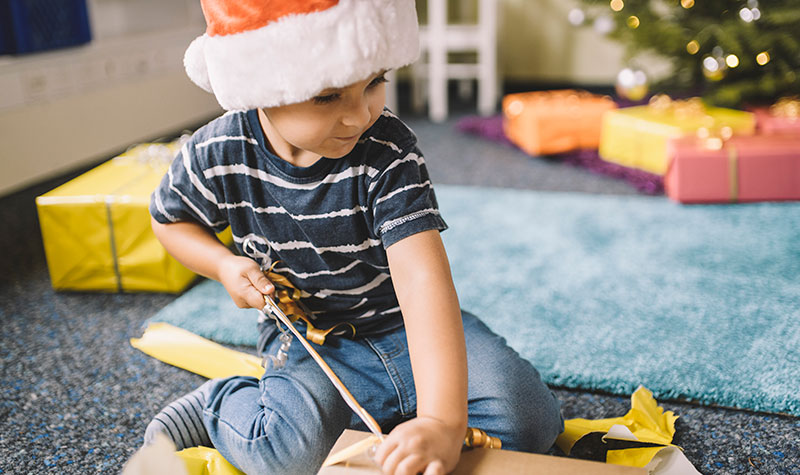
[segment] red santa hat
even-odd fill
[[[415,61],[419,53],[417,19],[414,0],[200,0],[207,23],[206,33],[194,40],[186,51],[184,63],[188,76],[198,85],[214,95],[225,110],[246,110],[301,102],[313,97],[326,88],[342,87],[367,78],[376,72],[400,67]]]

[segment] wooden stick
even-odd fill
[[[338,391],[348,405],[353,411],[365,424],[370,431],[381,441],[385,438],[380,427],[373,417],[361,406],[321,356],[310,344],[294,326],[289,319],[270,296],[265,296],[265,310],[272,314],[292,332],[319,366]]]

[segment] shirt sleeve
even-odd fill
[[[408,153],[390,162],[370,184],[370,203],[373,215],[373,231],[382,241],[385,249],[404,238],[420,232],[435,229],[441,231],[448,227],[440,214],[434,192],[422,154],[417,147],[413,147]]]
[[[152,195],[149,210],[152,217],[157,221],[163,224],[186,221],[192,221],[211,229],[215,232],[220,232],[228,226],[227,216],[221,212],[219,204],[219,197],[211,183],[205,176],[199,159],[193,152],[193,141],[188,141],[181,149],[173,161],[166,174]]]

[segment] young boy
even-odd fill
[[[386,473],[444,473],[455,468],[468,424],[501,439],[505,449],[546,452],[563,426],[557,400],[541,381],[538,372],[474,316],[460,310],[439,232],[445,228],[415,135],[384,106],[384,71],[414,62],[418,53],[416,14],[414,0],[319,0],[277,2],[202,0],[209,30],[188,48],[184,64],[192,80],[212,93],[229,112],[197,131],[180,152],[152,199],[153,230],[166,249],[189,268],[222,283],[238,307],[264,308],[264,297],[276,289],[261,270],[270,267],[298,289],[312,326],[331,332],[316,348],[356,398],[388,434],[374,456]],[[169,435],[179,448],[212,444],[233,464],[247,473],[315,473],[344,428],[366,429],[298,342],[288,348],[288,359],[282,369],[268,366],[263,378],[235,377],[210,381],[166,407],[147,427],[145,444],[160,432]],[[259,351],[273,356],[282,344],[276,324],[261,322]],[[212,234],[230,225],[239,256],[218,242]]]

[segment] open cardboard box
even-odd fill
[[[453,474],[488,475],[527,474],[569,475],[573,474],[614,475],[644,475],[648,472],[642,468],[622,466],[568,458],[526,453],[507,450],[475,448],[464,450]],[[380,475],[380,468],[365,454],[360,454],[342,463],[322,468],[317,474],[321,475]],[[334,446],[331,452],[333,454],[369,436],[369,433],[350,430],[345,430]]]

